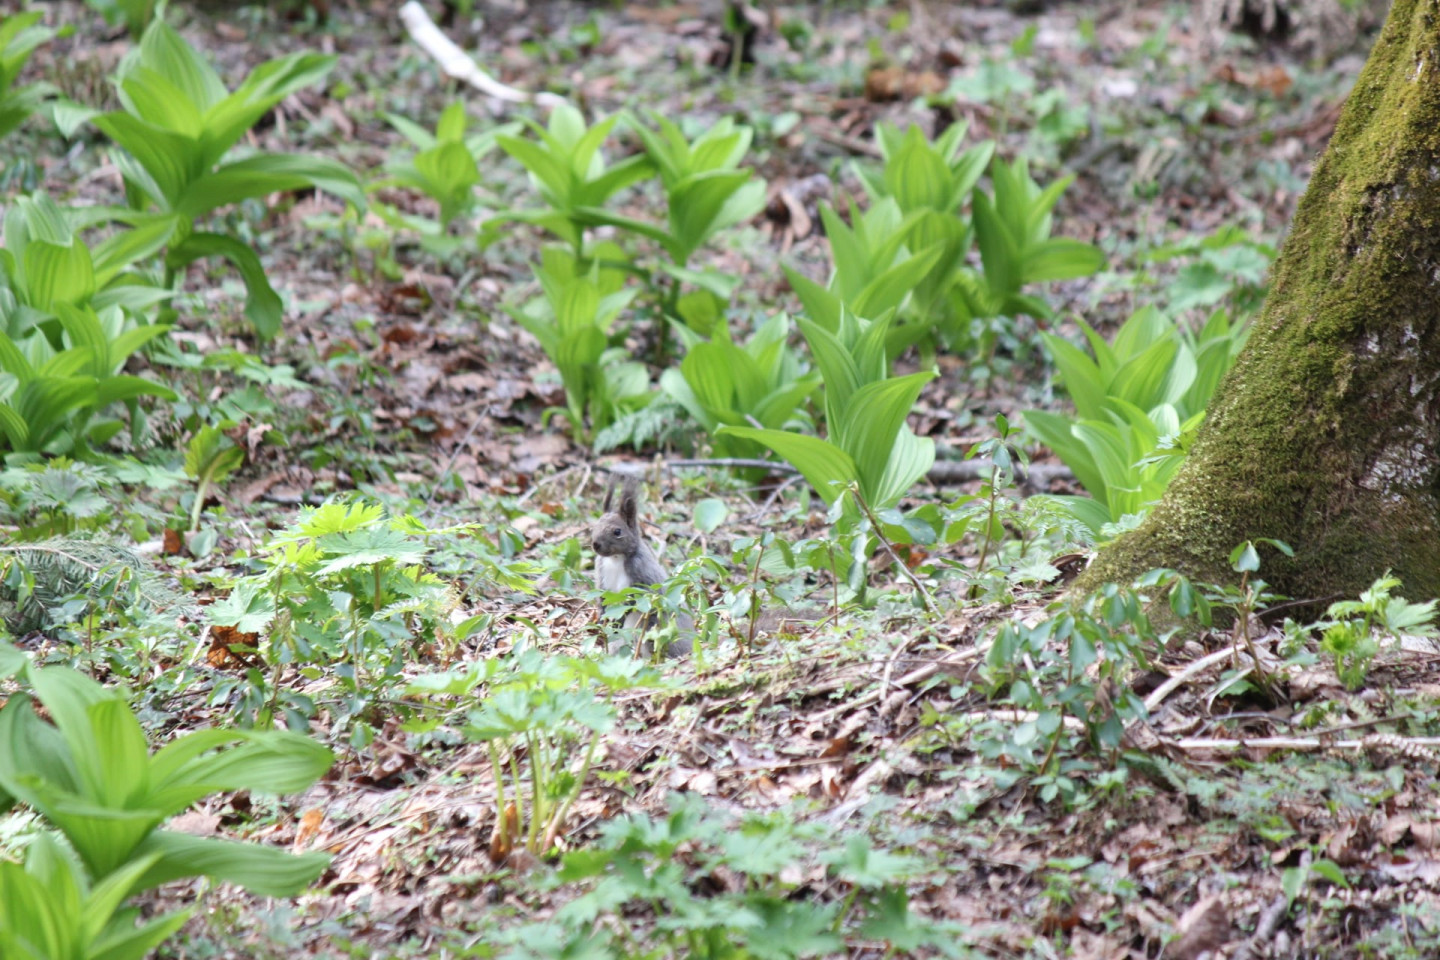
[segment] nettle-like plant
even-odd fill
[[[1017,617],[1004,622],[996,632],[981,674],[995,701],[1028,713],[976,732],[996,734],[978,738],[988,759],[1002,759],[1030,775],[1041,799],[1071,802],[1080,791],[1079,776],[1094,765],[1074,760],[1077,751],[1115,758],[1127,723],[1145,715],[1144,705],[1131,689],[1132,674],[1147,667],[1147,651],[1157,649],[1174,631],[1164,632],[1153,617],[1156,606],[1168,598],[1168,620],[1195,617],[1204,601],[1200,589],[1173,571],[1156,569],[1127,585],[1108,584],[1087,596],[1051,603],[1045,618],[1032,625]]]
[[[40,82],[17,88],[16,82],[29,58],[37,48],[55,38],[55,31],[38,25],[42,14],[36,11],[8,15],[0,23],[0,137],[7,135],[21,125],[55,89],[52,84]]]
[[[508,945],[507,956],[679,956],[717,960],[853,955],[872,946],[880,956],[971,955],[954,946],[965,938],[954,925],[929,921],[911,909],[906,889],[924,874],[919,858],[878,847],[865,833],[852,834],[840,844],[819,825],[800,823],[790,811],[748,812],[738,817],[712,809],[697,795],[676,793],[663,817],[625,815],[601,824],[597,842],[564,855],[556,875],[564,903],[553,916],[513,930],[495,930],[481,935],[500,952]],[[704,890],[685,879],[691,862],[732,882]],[[796,878],[824,875],[824,884],[806,884]]]
[[[1161,496],[1181,464],[1214,391],[1244,345],[1248,328],[1232,325],[1224,311],[1216,311],[1198,335],[1149,306],[1132,315],[1109,343],[1082,320],[1080,324],[1095,358],[1059,336],[1047,333],[1041,336],[1076,407],[1076,417],[1042,411],[1025,412],[1026,427],[1069,466],[1092,499],[1074,497],[1058,498],[1097,536],[1105,524],[1117,522],[1127,515],[1142,514]]]
[[[713,337],[707,340],[688,328],[677,326],[688,350],[679,367],[668,369],[660,377],[660,387],[686,409],[711,437],[716,456],[752,457],[764,451],[762,444],[719,432],[723,426],[757,426],[768,429],[803,428],[810,426],[803,406],[820,383],[819,372],[803,373],[800,360],[788,344],[791,326],[790,318],[781,313],[764,322],[742,347],[733,343],[727,323],[717,323]]]
[[[330,862],[325,853],[293,855],[282,849],[164,830],[164,822],[213,792],[260,789],[282,794],[307,788],[330,767],[334,754],[306,736],[281,731],[205,730],[181,736],[152,755],[141,727],[123,698],[69,667],[36,668],[15,648],[0,644],[0,674],[19,675],[54,722],[41,721],[29,693],[12,694],[0,714],[0,810],[22,802],[65,837],[92,883],[102,883],[119,874],[125,885],[108,893],[124,897],[182,877],[203,876],[234,882],[262,896],[293,896],[312,883]]]
[[[1355,601],[1333,602],[1327,609],[1325,619],[1312,627],[1322,631],[1320,649],[1334,661],[1338,676],[1348,689],[1354,690],[1364,683],[1371,663],[1381,651],[1380,640],[1387,636],[1398,645],[1401,636],[1435,637],[1438,633],[1434,624],[1437,600],[1414,604],[1392,593],[1402,582],[1387,572]]]
[[[479,161],[498,147],[498,136],[512,136],[520,131],[522,125],[513,123],[477,133],[470,133],[464,102],[457,100],[442,111],[433,134],[406,117],[391,113],[384,114],[387,122],[410,141],[417,151],[412,157],[393,159],[386,164],[387,175],[371,184],[369,190],[398,185],[417,191],[432,199],[439,206],[439,218],[435,220],[403,214],[386,204],[375,204],[375,212],[394,225],[419,232],[430,247],[442,251],[461,242],[458,238],[447,238],[448,229],[459,219],[474,211],[476,200],[475,188],[482,182]]]
[[[260,152],[227,162],[226,156],[256,122],[291,92],[322,80],[334,65],[335,57],[301,52],[268,62],[254,69],[232,93],[209,62],[163,21],[148,26],[137,48],[122,61],[114,82],[123,109],[106,113],[73,107],[56,112],[63,129],[71,131],[86,119],[122,149],[113,156],[124,178],[129,205],[168,225],[166,264],[168,280],[191,261],[219,255],[237,268],[247,288],[246,315],[260,336],[268,338],[278,333],[282,312],[280,299],[268,282],[256,251],[234,235],[196,230],[196,222],[221,207],[278,192],[312,187],[326,191],[362,209],[366,201],[358,180],[346,166],[328,158]]]
[[[871,510],[892,508],[934,464],[934,440],[916,436],[904,423],[925,383],[935,376],[931,371],[890,378],[885,346],[889,320],[868,321],[841,307],[837,314],[798,320],[822,377],[828,439],[775,429],[724,426],[717,433],[762,443],[797,468],[827,503],[835,503],[852,485]]]
[[[292,726],[303,725],[314,712],[314,703],[281,687],[285,669],[295,666],[315,676],[320,667],[331,667],[347,698],[342,719],[353,723],[352,740],[362,746],[374,732],[365,720],[357,717],[381,692],[382,685],[398,678],[411,646],[442,637],[455,601],[450,587],[425,568],[431,539],[476,531],[474,524],[432,529],[409,515],[389,516],[378,503],[333,501],[303,510],[298,518],[259,551],[263,572],[237,581],[229,597],[206,608],[212,623],[257,636],[251,639],[274,669],[268,682],[257,674],[233,683],[259,722],[284,714]],[[534,591],[523,564],[498,564],[487,551],[478,553],[479,575],[511,590]]]
[[[612,329],[621,312],[635,296],[636,290],[624,288],[624,275],[617,270],[603,270],[597,260],[585,271],[568,251],[552,245],[542,252],[542,265],[535,269],[545,295],[510,314],[536,338],[561,375],[567,403],[563,410],[577,442],[585,442],[628,411],[644,406],[650,398],[649,375],[643,365],[628,360],[623,348],[610,348]]]
[[[491,859],[501,863],[512,850],[523,849],[537,855],[552,850],[584,785],[603,736],[613,728],[617,714],[610,698],[616,693],[659,686],[659,677],[641,663],[628,658],[610,658],[599,663],[585,658],[555,657],[529,647],[507,658],[494,658],[445,673],[416,679],[405,692],[450,704],[455,697],[468,707],[462,729],[467,739],[486,744],[491,762],[497,827],[491,842]]]

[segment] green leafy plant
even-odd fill
[[[943,243],[934,243],[915,253],[906,243],[916,236],[928,241],[926,234],[912,235],[911,227],[926,215],[922,213],[906,217],[892,198],[883,197],[862,214],[853,203],[850,208],[850,228],[828,205],[820,210],[835,267],[826,288],[787,268],[786,274],[809,315],[831,326],[842,305],[858,316],[882,316],[909,304],[946,253]],[[911,341],[913,329],[898,335],[893,324],[886,342],[892,356]]]
[[[53,85],[41,82],[17,88],[16,82],[26,63],[35,50],[55,37],[55,31],[37,25],[43,15],[37,11],[9,14],[0,23],[0,137],[4,137],[22,124],[54,90]]]
[[[373,734],[367,708],[399,675],[417,638],[442,636],[455,601],[449,586],[425,568],[429,540],[471,531],[472,525],[431,529],[409,515],[389,516],[379,504],[361,501],[333,501],[302,511],[298,519],[259,550],[263,572],[236,581],[230,595],[206,608],[211,622],[248,634],[266,633],[254,641],[273,670],[268,681],[257,673],[233,682],[258,726],[283,715],[292,726],[304,728],[315,711],[314,703],[283,688],[284,671],[293,667],[313,672],[316,666],[332,667],[346,696],[337,719],[350,726],[355,745],[365,745]],[[482,546],[471,559],[479,568],[473,574],[517,591],[534,591],[525,565],[500,563]]]
[[[140,37],[164,6],[165,0],[86,0],[87,5],[102,15],[108,24],[114,25],[123,22],[131,37]]]
[[[38,668],[27,665],[25,656],[6,644],[0,662],[9,673],[20,672],[55,724],[42,722],[27,693],[12,694],[0,714],[0,808],[23,802],[64,835],[92,880],[100,883],[120,871],[132,871],[121,897],[176,879],[200,875],[231,881],[265,896],[293,896],[314,880],[330,861],[327,853],[292,855],[277,848],[163,830],[162,823],[212,792],[261,788],[283,794],[305,788],[331,767],[332,752],[307,737],[280,731],[206,730],[184,735],[151,755],[143,731],[122,697],[67,667]],[[149,859],[143,870],[134,866]]]
[[[546,128],[526,120],[537,140],[502,134],[494,138],[502,149],[526,168],[546,205],[540,208],[503,211],[485,224],[487,233],[504,221],[523,221],[543,228],[569,244],[577,260],[585,257],[584,231],[606,220],[602,206],[617,192],[653,174],[654,168],[649,156],[638,154],[608,165],[600,149],[621,117],[616,113],[587,127],[579,110],[565,103],[554,108]]]
[[[1247,328],[1232,325],[1223,311],[1217,311],[1196,335],[1150,306],[1131,315],[1109,344],[1084,321],[1079,321],[1095,358],[1053,333],[1041,336],[1076,407],[1076,417],[1035,410],[1025,412],[1026,427],[1068,465],[1093,499],[1069,497],[1061,500],[1097,537],[1105,525],[1145,511],[1163,492],[1178,469],[1215,389],[1246,341]]]
[[[762,323],[743,347],[733,343],[727,323],[718,324],[714,335],[709,341],[684,327],[679,329],[688,349],[679,367],[662,372],[660,388],[680,403],[711,437],[716,456],[752,457],[766,449],[761,444],[718,432],[722,426],[755,426],[774,430],[809,426],[802,407],[821,381],[818,372],[802,373],[799,359],[787,344],[792,324],[787,316],[779,314]]]
[[[861,943],[879,943],[893,956],[921,955],[972,956],[960,943],[960,931],[947,924],[930,922],[910,910],[905,884],[921,872],[917,858],[878,847],[865,834],[853,834],[839,845],[818,825],[798,824],[788,812],[752,813],[736,818],[708,809],[702,797],[676,794],[665,817],[622,816],[604,823],[598,843],[564,855],[557,875],[569,899],[552,918],[513,930],[485,934],[487,941],[512,948],[504,955],[527,958],[547,956],[683,956],[706,960],[743,960],[750,957],[791,958],[840,955],[859,949]],[[686,881],[687,861],[734,882],[706,890]],[[834,896],[809,892],[794,879],[811,871],[823,872],[828,882],[814,887]],[[632,919],[638,913],[656,921],[637,926]]]
[[[1224,305],[1232,317],[1242,319],[1259,309],[1266,292],[1266,276],[1276,253],[1275,248],[1257,240],[1239,226],[1228,225],[1207,236],[1189,239],[1151,251],[1145,258],[1149,262],[1183,261],[1178,271],[1164,286],[1160,296],[1171,314]]]
[[[111,504],[104,494],[116,481],[104,468],[63,457],[57,457],[40,463],[30,463],[0,472],[0,503],[7,518],[19,523],[18,539],[35,540],[97,529],[112,517]]]
[[[721,316],[736,280],[716,271],[695,271],[688,266],[693,255],[720,231],[750,219],[765,206],[765,181],[754,176],[751,169],[739,167],[753,139],[753,130],[724,117],[690,142],[676,123],[653,114],[656,131],[633,121],[629,123],[644,145],[647,154],[660,178],[666,203],[667,223],[663,228],[646,221],[607,212],[599,220],[658,242],[670,260],[660,262],[656,268],[671,278],[664,306],[666,316],[683,321],[702,334],[708,335],[716,318]],[[659,363],[665,364],[667,326],[659,327],[656,352]],[[683,283],[699,288],[682,297]]]
[[[237,268],[247,288],[246,315],[262,338],[273,337],[279,330],[282,308],[253,248],[231,234],[196,231],[196,221],[223,206],[281,191],[312,187],[325,190],[363,209],[364,193],[351,170],[329,158],[260,152],[226,162],[225,157],[250,128],[287,94],[321,80],[334,65],[335,57],[301,52],[265,63],[253,70],[233,93],[227,90],[214,67],[169,26],[158,19],[147,28],[136,50],[122,62],[115,81],[123,109],[106,113],[74,108],[56,114],[68,131],[87,119],[124,151],[115,155],[133,209],[148,212],[168,226],[166,264],[169,280],[187,263],[214,255],[226,258]]]
[[[872,202],[863,220],[852,210],[853,231],[844,231],[832,213],[825,219],[838,281],[830,284],[853,311],[872,317],[893,306],[901,310],[888,339],[892,357],[911,344],[925,345],[934,337],[954,348],[993,353],[997,337],[991,327],[995,318],[1025,315],[1048,319],[1051,310],[1044,300],[1021,289],[1032,284],[1093,274],[1105,263],[1097,248],[1066,238],[1052,238],[1052,210],[1072,178],[1058,180],[1042,190],[1030,177],[1023,157],[1011,165],[994,158],[994,141],[985,141],[961,151],[966,125],[956,123],[931,143],[915,126],[903,131],[883,123],[876,131],[883,164],[879,169],[855,168]],[[983,271],[976,271],[965,263],[972,242],[979,242]],[[993,196],[977,186],[988,165]],[[879,298],[864,304],[865,296]]]
[[[11,862],[0,862],[0,955],[17,960],[131,960],[144,957],[180,928],[192,911],[187,909],[153,916],[137,926],[141,910],[122,906],[130,890],[159,859],[159,853],[137,858],[92,886],[81,864],[49,834],[41,834],[30,841],[24,866]]]
[[[196,432],[187,446],[184,467],[186,475],[196,482],[189,529],[194,532],[199,529],[201,514],[212,487],[221,483],[243,464],[244,452],[219,427],[207,425]]]
[[[167,240],[168,228],[165,224],[142,218],[135,228],[116,231],[91,249],[78,234],[98,217],[96,209],[64,209],[45,193],[17,197],[5,216],[4,248],[0,250],[0,267],[9,296],[0,299],[0,328],[16,340],[26,335],[38,324],[48,321],[52,330],[58,304],[103,310],[114,305],[138,313],[169,297],[169,291],[151,286],[127,270],[134,264],[157,253]],[[101,207],[98,216],[109,218],[110,212]]]
[[[1106,262],[1099,248],[1070,238],[1053,237],[1053,208],[1074,177],[1061,178],[1042,189],[1030,176],[1024,156],[1009,164],[996,158],[989,169],[994,199],[977,189],[972,201],[973,226],[984,270],[978,282],[963,282],[970,274],[963,274],[959,288],[973,316],[1023,313],[1044,319],[1052,315],[1047,303],[1020,291],[1028,284],[1086,276],[1099,270]]]
[[[719,120],[693,141],[687,141],[679,125],[655,113],[652,118],[659,131],[634,122],[629,125],[643,142],[647,154],[663,185],[667,208],[667,226],[661,229],[645,222],[609,215],[606,221],[658,240],[672,261],[663,267],[679,281],[691,279],[685,270],[693,254],[720,231],[749,219],[764,207],[766,182],[740,166],[754,137],[751,128],[737,124],[729,117]]]
[[[1437,601],[1433,600],[1422,604],[1411,603],[1391,592],[1402,583],[1387,572],[1355,601],[1339,601],[1328,606],[1325,619],[1314,626],[1322,631],[1320,649],[1334,660],[1339,677],[1348,689],[1355,690],[1365,682],[1371,664],[1380,651],[1380,639],[1387,635],[1397,643],[1402,635],[1433,637],[1437,635],[1434,623]]]
[[[475,187],[482,183],[479,162],[498,146],[497,136],[512,136],[521,129],[519,124],[511,124],[474,134],[468,132],[468,119],[463,101],[456,100],[441,113],[433,134],[407,118],[393,113],[385,113],[385,119],[418,149],[413,157],[393,160],[386,164],[387,176],[371,184],[371,190],[395,184],[415,190],[431,198],[439,205],[439,220],[407,216],[385,204],[374,205],[376,212],[397,226],[416,230],[433,243],[438,242],[457,219],[472,212],[475,206]]]
[[[467,739],[487,745],[494,782],[494,801],[498,828],[491,848],[497,859],[518,848],[537,855],[551,850],[565,825],[570,810],[584,786],[603,735],[613,728],[616,714],[606,695],[654,686],[657,678],[636,661],[611,659],[598,663],[585,659],[549,656],[529,647],[508,658],[496,659],[416,680],[406,692],[412,696],[473,698],[480,687],[484,692],[467,712],[463,730]]]
[[[930,267],[914,285],[912,302],[891,332],[889,345],[892,355],[930,335],[932,330],[950,331],[962,323],[963,302],[954,295],[955,280],[973,241],[973,231],[964,210],[994,153],[994,141],[984,141],[961,151],[968,124],[957,122],[931,143],[916,126],[903,131],[893,125],[881,124],[876,127],[876,141],[883,161],[879,171],[856,164],[855,169],[875,209],[885,200],[891,200],[904,221],[896,224],[905,245],[913,251],[937,250]],[[838,250],[835,267],[842,269]],[[827,223],[827,236],[835,237]]]
[[[120,308],[111,306],[99,315],[91,308],[55,303],[60,331],[58,348],[38,329],[18,343],[0,331],[0,431],[10,452],[30,456],[87,451],[91,444],[104,443],[124,426],[119,420],[91,421],[94,416],[114,403],[149,396],[175,399],[173,391],[151,380],[118,373],[132,354],[150,340],[165,333],[169,327],[158,325],[129,326]]]
[[[978,738],[987,757],[1014,764],[1029,773],[1041,799],[1074,802],[1079,793],[1079,776],[1093,767],[1075,757],[1076,752],[1100,752],[1115,757],[1126,722],[1145,715],[1144,705],[1131,689],[1131,674],[1147,666],[1147,651],[1156,649],[1170,634],[1159,632],[1151,616],[1152,603],[1167,593],[1172,614],[1182,618],[1196,614],[1199,591],[1184,578],[1169,570],[1156,570],[1125,586],[1108,584],[1087,596],[1057,601],[1047,608],[1047,617],[1032,625],[1014,617],[1000,626],[986,655],[983,676],[994,698],[1027,714],[990,729],[996,736]]]
[[[547,247],[542,255],[542,265],[535,270],[545,295],[511,315],[535,337],[560,373],[566,396],[565,413],[577,442],[586,442],[628,410],[643,406],[650,397],[649,376],[643,365],[625,359],[623,350],[609,348],[611,330],[620,313],[634,297],[635,290],[623,288],[623,276],[616,271],[602,270],[598,262],[582,273],[577,260],[561,247]]]
[[[834,503],[853,483],[871,509],[892,508],[934,462],[934,440],[917,437],[904,423],[922,388],[935,374],[924,372],[902,377],[889,377],[885,345],[889,321],[867,321],[842,308],[832,326],[812,318],[798,321],[822,376],[828,440],[773,428],[723,426],[717,434],[752,440],[771,449],[798,469],[827,503]]]

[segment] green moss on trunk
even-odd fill
[[[1081,590],[1165,565],[1208,581],[1229,579],[1228,553],[1238,542],[1263,537],[1282,539],[1297,549],[1293,560],[1267,556],[1263,576],[1277,589],[1295,598],[1320,598],[1360,590],[1388,567],[1404,580],[1408,596],[1440,596],[1440,314],[1440,0],[1397,0],[1308,186],[1275,269],[1271,293],[1247,348],[1223,385],[1195,447],[1166,494],[1141,527],[1107,547],[1074,587]]]

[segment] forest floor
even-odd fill
[[[1005,565],[986,578],[980,537],[902,554],[953,573],[931,580],[936,616],[927,616],[884,550],[870,564],[876,604],[831,612],[833,583],[761,563],[754,537],[807,545],[827,538],[826,510],[778,472],[744,480],[717,466],[680,466],[695,433],[652,423],[649,442],[593,453],[545,411],[565,401],[554,365],[505,312],[534,295],[540,231],[511,223],[485,248],[436,253],[372,214],[357,221],[330,197],[316,196],[228,217],[251,234],[288,309],[281,337],[259,348],[240,315],[241,286],[230,272],[192,267],[174,338],[188,356],[230,356],[229,369],[167,370],[188,405],[240,420],[246,465],[222,490],[198,540],[167,544],[155,562],[201,604],[222,596],[270,537],[324,497],[356,490],[438,527],[481,525],[435,542],[426,563],[455,589],[456,621],[477,616],[468,635],[400,640],[412,651],[360,709],[320,670],[290,672],[286,696],[316,709],[309,728],[340,756],[330,776],[301,796],[217,795],[187,815],[187,829],[330,851],[335,862],[312,892],[292,902],[267,901],[226,886],[171,885],[150,896],[146,908],[198,907],[163,957],[717,956],[1282,957],[1431,956],[1440,945],[1435,756],[1407,738],[1436,733],[1434,651],[1417,644],[1385,651],[1354,690],[1283,615],[1245,623],[1275,681],[1237,678],[1226,652],[1242,641],[1228,630],[1185,632],[1150,650],[1126,680],[1149,709],[1118,750],[1043,748],[1054,729],[993,702],[986,652],[1002,622],[1045,623],[1075,546],[1007,489]],[[1076,335],[1075,315],[1107,334],[1146,302],[1224,304],[1243,314],[1263,295],[1263,273],[1367,51],[1374,23],[1338,44],[1336,28],[1300,20],[1286,39],[1229,32],[1199,6],[1140,2],[769,4],[748,65],[733,71],[720,3],[491,2],[443,28],[507,84],[560,93],[594,113],[643,108],[699,125],[728,115],[757,129],[750,161],[769,184],[766,211],[703,254],[704,265],[738,276],[737,315],[799,310],[780,264],[822,280],[829,260],[816,203],[860,195],[853,165],[872,162],[876,124],[969,125],[967,142],[993,137],[1003,157],[1028,156],[1037,180],[1076,175],[1055,213],[1058,233],[1100,245],[1111,266],[1096,276],[1050,285],[1055,331]],[[428,725],[412,680],[529,648],[586,656],[600,643],[587,537],[611,467],[624,463],[646,477],[645,526],[671,569],[696,556],[717,561],[695,580],[717,602],[716,647],[611,700],[618,712],[557,843],[563,851],[616,850],[621,814],[659,817],[644,840],[650,880],[620,895],[498,839],[491,756],[452,711]],[[307,47],[339,55],[328,84],[291,95],[252,138],[325,154],[372,173],[406,146],[380,115],[388,110],[427,126],[457,96],[494,125],[538,112],[488,99],[442,78],[384,2],[334,2],[324,24],[305,8],[172,4],[171,21],[231,79],[275,55]],[[1006,327],[990,357],[944,354],[909,423],[953,461],[1029,410],[1064,406],[1029,320]],[[192,610],[165,640],[92,659],[100,678],[127,685],[155,737],[254,716],[246,668]],[[38,53],[30,69],[82,103],[114,102],[106,78],[131,43],[76,2],[51,7],[78,30]],[[23,135],[52,194],[115,203],[120,177],[99,149],[80,150],[32,128]],[[855,874],[903,877],[910,922],[870,905],[868,933],[830,936]],[[754,837],[785,903],[809,910],[775,917],[756,906],[725,834]],[[705,928],[703,905],[736,912],[751,903],[749,953],[730,953],[677,934]],[[524,173],[496,150],[480,187],[500,208],[531,195]],[[157,536],[179,494],[138,485],[125,511]],[[973,479],[918,486],[905,504],[955,504],[980,489]],[[825,610],[793,623],[747,616],[750,584],[766,601]],[[389,187],[375,195],[409,213],[434,214],[426,199]],[[21,645],[45,657],[70,657],[63,637],[31,635]],[[1190,270],[1212,237],[1235,271]],[[695,525],[698,503],[723,502],[725,523]],[[498,569],[539,580],[536,593],[507,589]],[[635,323],[628,347],[646,357],[653,328]],[[1051,572],[1023,576],[1027,547]],[[640,191],[627,202],[643,217],[656,198]],[[1062,469],[1047,492],[1080,492]]]

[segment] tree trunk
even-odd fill
[[[1154,567],[1174,567],[1197,579],[1216,582],[1232,579],[1227,556],[1238,542],[1266,537],[1287,541],[1296,551],[1293,561],[1262,549],[1262,575],[1275,589],[1297,599],[1322,599],[1363,589],[1388,568],[1403,580],[1407,597],[1440,597],[1440,150],[1440,0],[1395,0],[1380,38],[1374,47],[1305,192],[1273,273],[1272,288],[1249,343],[1221,388],[1187,462],[1142,526],[1105,548],[1075,588],[1128,579]]]

